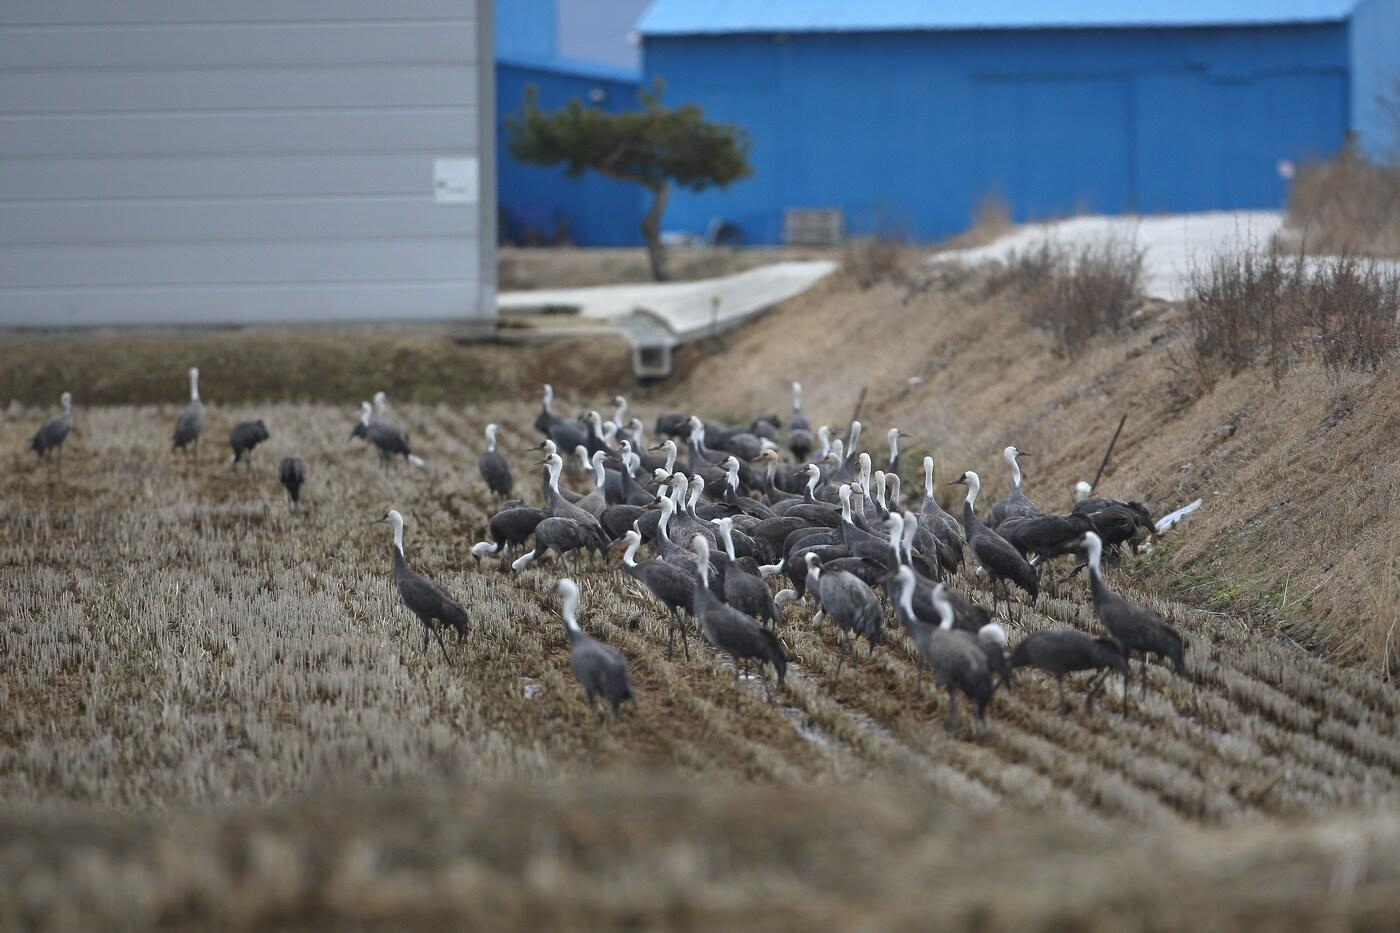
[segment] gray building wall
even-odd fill
[[[402,319],[483,321],[495,316],[495,218],[491,0],[5,0],[0,5],[0,326],[226,323]],[[477,164],[476,186],[437,190],[440,159],[459,167]]]

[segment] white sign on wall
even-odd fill
[[[434,159],[434,198],[437,203],[448,204],[475,204],[479,199],[479,160],[475,157]]]

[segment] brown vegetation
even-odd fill
[[[1084,351],[1089,340],[1102,334],[1117,334],[1141,303],[1144,256],[1143,249],[1130,240],[1115,238],[1070,249],[1048,238],[1032,248],[1015,253],[988,279],[991,291],[1013,288],[1025,310],[1027,321],[1053,335],[1060,353],[1073,357]]]
[[[1319,360],[1333,379],[1350,370],[1373,371],[1400,346],[1400,272],[1350,254],[1326,258],[1290,257],[1248,250],[1237,255],[1216,257],[1208,267],[1197,271],[1184,311],[1188,338],[1185,364],[1201,387],[1211,386],[1223,370],[1235,375],[1257,365],[1267,368],[1276,386],[1290,368],[1308,360]]]
[[[1368,161],[1349,147],[1333,160],[1309,163],[1301,167],[1290,190],[1287,208],[1288,231],[1283,240],[1289,253],[1305,248],[1310,252],[1322,254],[1360,254],[1400,259],[1400,165],[1380,165]]]

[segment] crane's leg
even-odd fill
[[[949,686],[947,689],[949,707],[946,722],[946,729],[949,735],[954,735],[957,727],[957,706],[953,687]]]
[[[759,661],[757,665],[757,670],[768,701],[771,705],[774,700],[764,668],[763,662]]]
[[[670,609],[671,620],[668,629],[668,640],[666,656],[669,660],[672,657],[674,641],[677,627],[680,625],[675,609]]]
[[[846,655],[845,632],[838,632],[838,663],[835,674],[836,679],[839,679]]]
[[[435,626],[433,629],[434,634],[439,645],[445,662],[450,662],[450,659],[447,653],[441,631],[441,626]]]
[[[1143,652],[1140,668],[1140,691],[1141,697],[1145,699],[1147,691],[1148,671],[1148,652]]]
[[[690,657],[688,646],[688,634],[684,622],[684,618],[678,615],[678,620],[677,624],[680,630],[683,644],[683,650],[685,658],[689,661]]]
[[[428,649],[430,641],[431,623],[425,620],[424,621],[424,634],[421,652],[426,653]]]

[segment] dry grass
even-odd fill
[[[943,699],[914,691],[914,652],[901,633],[837,678],[836,635],[793,606],[779,634],[795,663],[775,706],[747,679],[736,694],[729,665],[705,646],[667,660],[663,615],[609,563],[578,568],[583,626],[628,655],[640,701],[621,721],[596,725],[571,677],[547,560],[517,579],[470,561],[490,508],[473,468],[486,421],[498,421],[523,494],[534,499],[529,402],[395,404],[430,470],[381,474],[370,451],[346,441],[352,408],[285,401],[234,404],[204,362],[213,448],[236,420],[263,416],[272,432],[251,478],[226,471],[223,456],[189,468],[166,449],[176,405],[80,407],[62,481],[52,482],[20,452],[42,410],[20,406],[0,421],[0,449],[15,451],[0,508],[0,796],[0,926],[552,926],[916,928],[932,917],[988,930],[1379,926],[1394,918],[1400,791],[1400,694],[1382,678],[1394,659],[1400,471],[1387,452],[1400,437],[1400,375],[1293,367],[1279,386],[1248,370],[1187,401],[1170,393],[1176,309],[1153,305],[1115,339],[1094,340],[1069,367],[1048,334],[1026,328],[1018,296],[952,270],[917,291],[883,282],[865,291],[839,277],[714,346],[673,390],[706,400],[706,413],[732,418],[784,407],[789,380],[803,379],[812,423],[843,424],[862,385],[872,441],[895,423],[916,437],[903,468],[906,492],[915,494],[917,456],[932,450],[942,479],[980,467],[991,499],[1006,489],[995,452],[1011,441],[1032,451],[1027,490],[1044,508],[1065,508],[1071,481],[1091,474],[1118,413],[1132,413],[1102,491],[1144,497],[1159,511],[1204,494],[1207,506],[1145,562],[1109,576],[1114,586],[1158,610],[1189,636],[1189,680],[1153,668],[1149,696],[1124,717],[1116,709],[1059,713],[1053,682],[1032,674],[993,701],[991,736],[979,744],[942,733]],[[476,630],[450,663],[419,651],[420,629],[392,592],[388,530],[364,524],[393,505],[406,515],[408,559],[468,605]],[[1053,625],[1098,630],[1082,580],[1002,619],[1013,641]],[[288,515],[270,464],[295,452],[311,467],[305,514]],[[154,377],[113,362],[104,391]],[[614,390],[594,377],[571,403],[600,405]],[[1251,616],[1196,610],[1162,593]],[[300,363],[343,379],[308,349]],[[988,592],[963,580],[957,587],[986,605]]]
[[[334,795],[264,809],[178,815],[158,821],[83,814],[58,819],[25,814],[0,819],[0,876],[10,882],[0,897],[0,925],[39,929],[168,927],[442,929],[928,929],[1103,931],[1182,929],[1380,929],[1393,927],[1400,879],[1400,824],[1392,814],[1369,820],[1340,819],[1283,828],[1253,825],[1222,832],[1125,833],[1058,819],[1022,821],[1012,815],[958,810],[906,786],[732,788],[626,778],[618,781]]]
[[[1131,239],[1111,238],[1098,243],[1089,243],[1072,250],[1048,239],[1031,248],[1014,253],[990,277],[988,286],[991,291],[1014,289],[1024,306],[1027,321],[1053,335],[1059,352],[1069,357],[1079,356],[1094,337],[1119,333],[1142,302],[1142,286],[1145,252]]]
[[[1195,273],[1184,313],[1189,340],[1184,365],[1200,388],[1209,388],[1224,371],[1235,375],[1256,364],[1267,368],[1276,386],[1291,367],[1310,360],[1319,360],[1333,378],[1352,370],[1374,371],[1400,346],[1400,272],[1350,254],[1318,259],[1246,250],[1236,255],[1215,257],[1209,266]]]
[[[1310,251],[1325,254],[1351,253],[1400,259],[1400,165],[1379,165],[1370,162],[1348,148],[1334,160],[1303,165],[1290,190],[1287,210],[1288,230],[1284,239],[1289,253],[1305,247]]]
[[[159,404],[181,391],[184,368],[197,363],[215,401],[237,403],[274,399],[353,405],[386,388],[392,398],[430,403],[526,397],[537,394],[539,383],[552,380],[579,390],[600,392],[626,383],[631,377],[629,350],[624,340],[575,339],[558,341],[545,347],[476,342],[461,343],[423,333],[364,330],[352,332],[310,328],[297,331],[269,328],[233,330],[129,331],[5,335],[0,341],[0,401],[51,406],[63,391],[71,391],[78,405],[119,404]]]
[[[1145,570],[1151,582],[1192,603],[1247,614],[1262,633],[1282,633],[1328,656],[1382,673],[1400,669],[1400,642],[1392,625],[1400,609],[1386,599],[1400,521],[1395,490],[1400,487],[1400,467],[1388,453],[1400,440],[1400,372],[1391,367],[1329,375],[1319,360],[1302,359],[1276,387],[1266,370],[1222,377],[1208,392],[1180,393],[1181,310],[1147,301],[1119,337],[1098,339],[1067,365],[1049,335],[1024,324],[1025,299],[1014,290],[988,290],[987,274],[940,268],[927,289],[915,292],[888,284],[863,292],[839,281],[820,287],[813,297],[756,322],[723,343],[724,380],[713,379],[715,361],[703,362],[677,391],[701,394],[726,416],[782,405],[790,380],[803,380],[810,420],[845,426],[863,385],[869,388],[862,416],[876,440],[890,424],[915,436],[902,470],[905,490],[920,488],[916,457],[931,451],[945,480],[970,467],[982,472],[988,499],[1004,495],[1008,479],[997,453],[1011,443],[1037,454],[1027,462],[1028,494],[1045,508],[1068,509],[1073,481],[1091,479],[1119,416],[1130,416],[1102,487],[1108,495],[1142,498],[1160,515],[1199,496],[1206,504]]]

